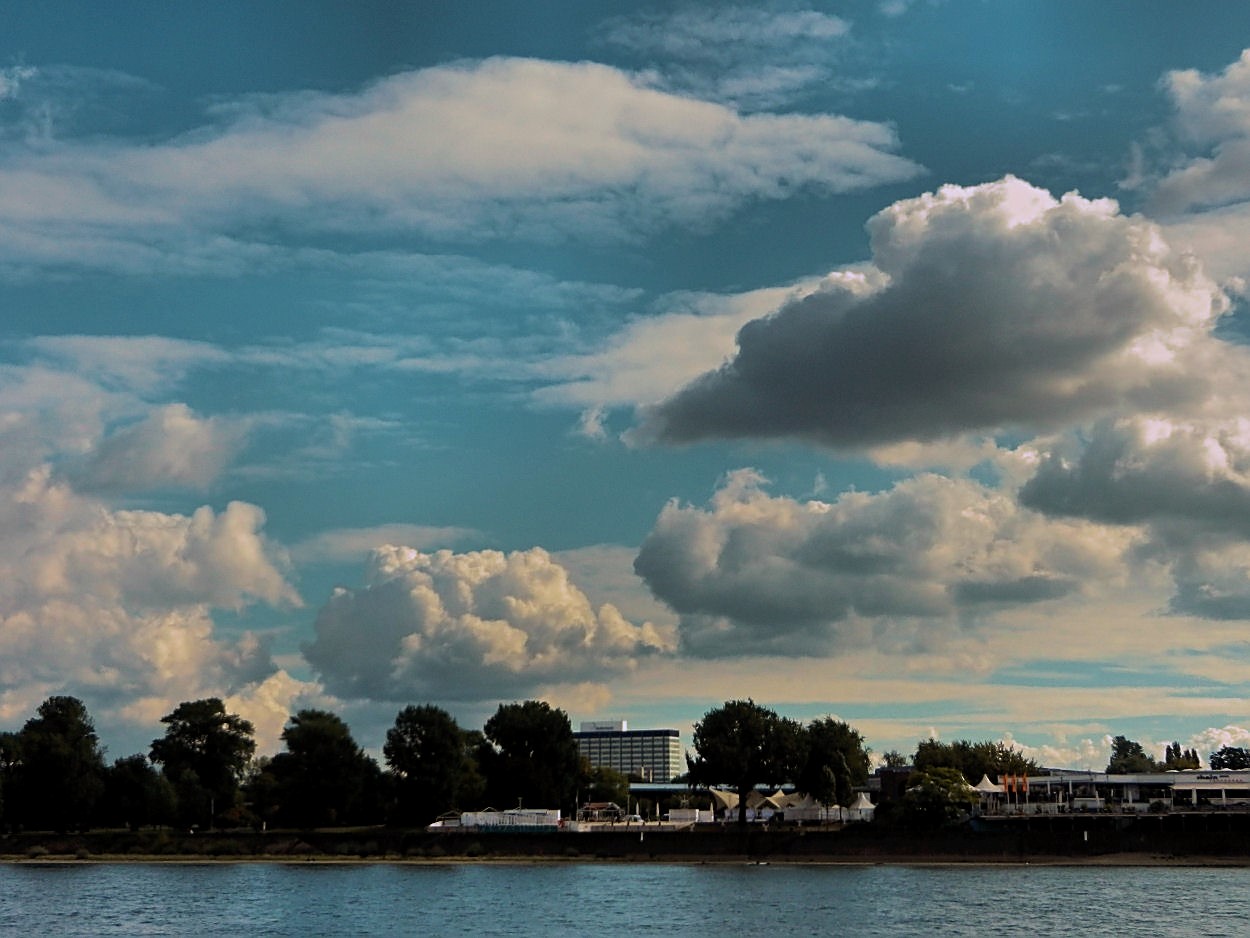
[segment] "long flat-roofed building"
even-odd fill
[[[626,721],[583,721],[574,737],[583,756],[595,767],[605,767],[648,782],[667,782],[686,771],[684,752],[677,729],[630,730]]]

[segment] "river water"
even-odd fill
[[[310,862],[295,864],[23,864],[0,866],[0,935],[126,935],[470,935],[493,936],[674,935],[716,938],[821,935],[1191,935],[1206,938],[1250,934],[1250,868],[982,866],[859,866],[644,864],[554,864],[340,865]]]

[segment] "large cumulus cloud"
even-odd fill
[[[769,496],[756,473],[745,470],[732,474],[706,509],[669,503],[641,547],[634,566],[656,596],[680,614],[680,641],[685,653],[701,656],[776,654],[797,656],[820,655],[861,642],[905,646],[1005,607],[1037,604],[1082,594],[1091,583],[1122,576],[1121,557],[1131,538],[1081,521],[1048,521],[1038,513],[1020,509],[1011,497],[969,481],[924,474],[877,494],[846,492],[832,503]]]
[[[304,651],[332,693],[390,701],[429,698],[473,700],[529,694],[542,685],[578,683],[628,671],[640,657],[670,651],[672,640],[651,624],[634,625],[609,603],[595,609],[586,595],[571,582],[565,569],[540,548],[509,553],[494,551],[424,553],[413,548],[386,546],[373,552],[364,588],[337,590],[320,612],[315,623],[316,639]]]
[[[189,516],[148,511],[116,511],[55,481],[47,468],[32,470],[21,484],[0,488],[0,689],[15,708],[29,708],[48,692],[74,693],[108,705],[123,716],[136,708],[157,711],[196,694],[236,692],[277,672],[266,643],[254,634],[224,636],[217,630],[210,614],[213,607],[239,608],[253,603],[298,604],[299,598],[284,576],[278,551],[262,536],[263,513],[254,506],[235,502],[219,513],[205,506]]]
[[[1194,259],[1171,249],[1155,225],[1141,217],[1121,215],[1115,202],[1068,194],[1059,199],[1016,178],[969,188],[946,186],[934,193],[896,203],[869,221],[874,262],[886,284],[866,296],[838,281],[740,329],[736,356],[645,412],[638,436],[676,443],[717,437],[800,438],[832,446],[860,447],[911,440],[934,440],[971,431],[1057,427],[1120,409],[1151,410],[1200,399],[1208,393],[1205,371],[1192,367],[1215,320],[1229,308],[1227,298]]]

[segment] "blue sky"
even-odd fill
[[[1234,4],[883,2],[814,4],[491,3],[488,12],[421,3],[0,3],[0,725],[19,726],[49,693],[86,699],[113,756],[143,749],[178,701],[216,694],[253,720],[267,750],[295,708],[332,707],[374,748],[402,705],[435,701],[476,727],[503,701],[542,696],[581,720],[613,718],[683,729],[724,699],[750,696],[798,719],[834,714],[858,726],[878,753],[929,737],[1009,740],[1045,764],[1104,765],[1109,734],[1211,750],[1250,741],[1250,409],[1244,304],[1250,257],[1250,10]]]

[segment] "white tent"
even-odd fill
[[[982,780],[972,787],[981,795],[996,794],[1002,794],[1004,790],[1003,786],[990,781],[987,774],[983,774]]]
[[[842,810],[845,820],[856,821],[871,821],[874,815],[875,806],[864,792],[860,792],[852,805]]]

